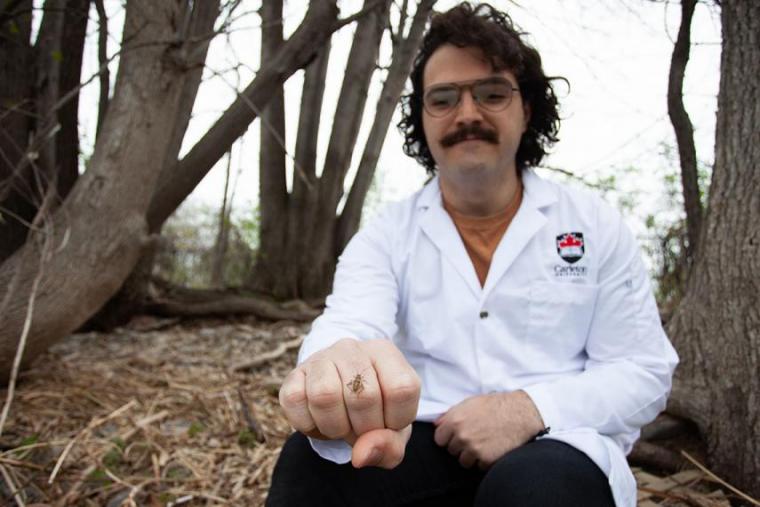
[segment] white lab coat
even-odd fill
[[[527,170],[523,175],[524,193],[522,204],[494,254],[483,288],[452,220],[442,206],[437,177],[407,200],[389,206],[383,214],[355,235],[339,260],[332,295],[327,298],[325,313],[316,320],[301,349],[299,361],[347,336],[359,339],[392,338],[423,381],[417,420],[430,421],[465,398],[486,393],[522,389],[530,395],[551,433],[543,437],[561,440],[584,452],[607,474],[617,507],[631,507],[636,505],[636,483],[625,459],[644,424],[650,422],[665,406],[678,357],[663,331],[647,274],[633,236],[617,211],[589,192],[554,184]],[[350,448],[343,441],[311,441],[319,455],[341,464],[350,460]],[[560,249],[558,236],[580,232],[582,245],[565,243]]]

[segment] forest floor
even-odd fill
[[[37,506],[204,506],[208,505],[263,506],[281,444],[291,431],[278,406],[277,395],[281,381],[294,364],[299,341],[310,325],[286,321],[263,323],[251,318],[184,321],[140,317],[111,333],[76,333],[58,344],[21,375],[0,441],[0,505]],[[639,506],[731,506],[723,493],[707,474],[693,467],[667,477],[635,467],[639,490]],[[8,391],[0,390],[3,401]]]

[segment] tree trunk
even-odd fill
[[[274,294],[279,295],[286,292],[282,286],[288,281],[278,279],[276,275],[281,272],[284,261],[285,240],[287,233],[287,219],[288,194],[286,182],[285,119],[283,88],[281,85],[272,95],[260,118],[259,185],[260,230],[255,275],[256,286],[271,287]],[[282,0],[270,0],[263,3],[261,9],[262,31],[261,62],[268,61],[274,57],[283,44],[282,12],[283,8]]]
[[[117,291],[137,262],[147,238],[144,215],[149,203],[150,193],[158,176],[164,147],[174,126],[185,70],[176,65],[176,46],[155,41],[175,41],[176,4],[131,0],[126,7],[123,49],[114,96],[88,171],[77,182],[63,206],[52,217],[43,217],[44,230],[29,238],[25,245],[0,266],[0,287],[16,286],[16,290],[0,313],[0,382],[7,381],[20,336],[27,320],[29,324],[27,345],[21,365],[26,364],[56,341],[77,328]],[[42,269],[38,292],[29,309],[26,304]],[[45,243],[52,245],[52,249],[43,249],[40,234],[50,234]]]
[[[159,228],[200,182],[207,173],[245,131],[278,88],[295,72],[309,63],[325,41],[336,28],[337,8],[335,0],[321,0],[310,3],[304,21],[271,61],[263,63],[254,79],[208,131],[179,162],[171,164],[164,169],[148,213],[148,223],[152,230]]]
[[[392,62],[377,105],[375,118],[353,183],[338,223],[337,238],[337,253],[342,252],[348,242],[358,229],[361,220],[362,208],[373,179],[376,167],[393,113],[399,100],[416,54],[420,45],[428,17],[436,0],[421,0],[417,7],[409,34],[405,39],[403,35],[403,21],[400,27]]]
[[[320,299],[329,292],[338,255],[359,226],[362,207],[374,175],[374,171],[390,121],[421,39],[426,22],[435,0],[425,0],[419,3],[408,37],[403,37],[407,11],[402,5],[398,33],[394,38],[394,46],[391,65],[376,108],[374,121],[357,172],[342,213],[338,213],[342,198],[346,175],[350,166],[372,75],[375,69],[379,45],[390,18],[390,2],[375,2],[367,0],[362,10],[349,56],[321,178],[316,177],[316,148],[329,50],[325,49],[306,71],[303,90],[296,148],[293,189],[287,200],[287,235],[281,263],[277,266],[269,263],[266,280],[260,277],[251,281],[251,285],[280,299],[291,298]],[[260,273],[261,257],[255,274]],[[262,202],[269,197],[262,194]],[[265,210],[262,206],[262,221]]]
[[[0,212],[0,262],[6,259],[24,243],[28,229],[28,223],[33,219],[37,205],[33,188],[33,165],[26,152],[30,133],[35,129],[34,115],[35,105],[34,84],[35,52],[30,42],[32,22],[32,0],[24,0],[13,7],[4,4],[0,9],[0,101],[3,133],[0,137]]]
[[[310,214],[316,205],[318,180],[316,174],[318,135],[325,88],[325,83],[331,46],[329,40],[316,58],[305,70],[295,151],[293,187],[289,200],[288,215],[288,228],[286,242],[287,248],[286,252],[288,268],[280,270],[278,278],[286,289],[289,297],[300,297],[299,281],[300,277],[300,265],[302,253],[307,251],[309,247],[306,236],[303,232],[304,224],[310,223]]]
[[[184,3],[179,5],[176,15],[179,28],[175,38],[185,41],[185,45],[176,55],[175,64],[185,70],[176,115],[168,141],[165,145],[161,157],[161,177],[170,177],[170,168],[174,168],[191,115],[196,96],[201,82],[204,65],[210,41],[214,34],[213,27],[219,13],[220,0],[207,0],[202,2]],[[118,292],[84,325],[83,329],[107,330],[127,322],[131,316],[140,311],[148,296],[150,278],[157,252],[157,245],[151,245],[144,253],[133,271]],[[107,116],[102,108],[109,109],[108,90],[108,83],[101,80],[101,93],[99,103],[99,122],[103,122]],[[97,7],[101,23],[100,30],[99,51],[104,54],[103,37],[103,29],[106,22],[105,12],[100,13],[101,7]],[[160,233],[161,223],[153,225],[149,223],[149,234]],[[103,54],[99,58],[103,65]]]
[[[221,288],[225,286],[224,275],[224,261],[229,241],[228,226],[230,213],[232,212],[228,211],[228,197],[231,167],[232,151],[229,151],[228,156],[225,174],[225,179],[222,203],[219,213],[219,217],[217,234],[213,251],[211,275],[210,285],[215,288]],[[231,199],[229,205],[231,208]]]
[[[760,138],[760,104],[757,100],[759,89],[757,80],[747,77],[760,75],[760,3],[737,0],[723,0],[722,5],[723,42],[716,136],[716,153],[708,206],[695,261],[684,298],[668,326],[669,333],[679,351],[682,363],[677,372],[670,406],[696,422],[707,442],[709,463],[714,472],[756,497],[760,496],[760,375],[760,292]]]
[[[667,99],[669,116],[674,127],[679,153],[684,204],[686,216],[688,245],[685,254],[688,266],[693,260],[701,226],[703,212],[698,179],[696,152],[693,137],[693,127],[683,102],[683,82],[690,51],[690,33],[691,23],[697,0],[681,0],[682,16],[681,23],[677,39],[675,43],[671,61]]]
[[[303,231],[307,238],[308,250],[302,253],[300,265],[302,296],[309,298],[323,296],[330,290],[336,259],[336,239],[337,209],[343,194],[344,179],[349,168],[360,126],[371,78],[377,65],[378,52],[384,29],[388,25],[390,1],[385,1],[361,18],[356,28],[335,113],[323,170],[319,181],[317,205]],[[366,6],[375,0],[365,0]]]

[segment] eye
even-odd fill
[[[425,106],[430,109],[439,110],[443,110],[451,108],[457,103],[459,96],[458,89],[447,86],[431,89],[425,96]]]
[[[512,94],[511,85],[502,81],[490,82],[484,82],[476,84],[473,88],[473,95],[479,103],[484,105],[499,106],[509,102]]]

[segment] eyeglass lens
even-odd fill
[[[512,98],[513,86],[509,81],[501,79],[490,79],[477,81],[468,85],[449,83],[433,87],[424,95],[424,107],[433,116],[442,116],[452,111],[460,102],[462,89],[469,88],[474,101],[480,106],[489,111],[496,112],[503,110],[508,106]]]

